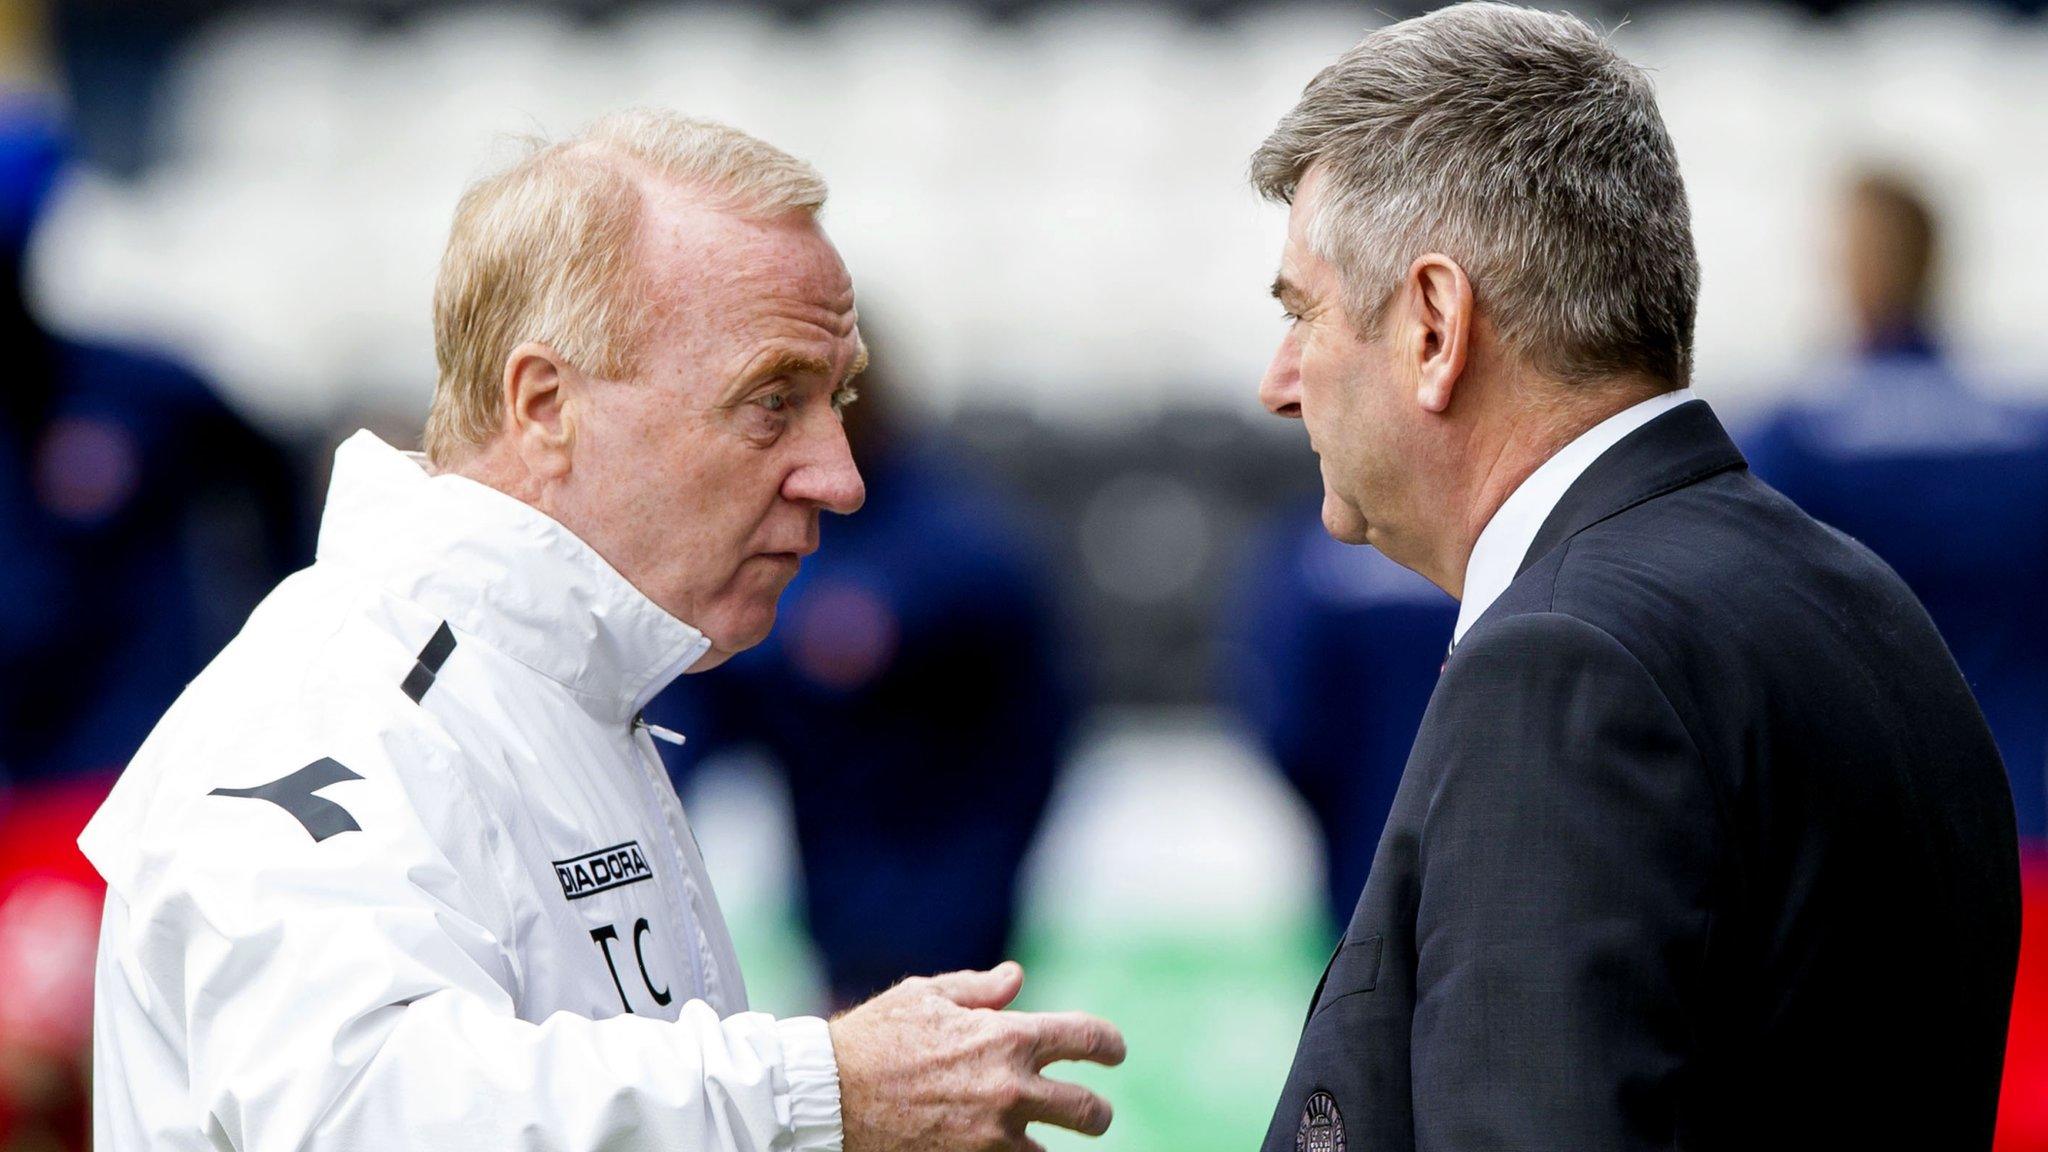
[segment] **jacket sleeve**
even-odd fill
[[[342,778],[287,806],[259,796],[214,794],[202,786],[177,807],[174,836],[155,818],[130,899],[132,963],[122,964],[139,1001],[183,1031],[192,1122],[224,1145],[248,1152],[295,1149],[636,1149],[809,1152],[840,1147],[838,1076],[824,1021],[744,1013],[722,1020],[703,1001],[692,1001],[674,1022],[629,1014],[596,1019],[564,1011],[534,1023],[516,1015],[519,957],[508,945],[512,914],[489,856],[500,833],[456,793],[444,804],[421,806],[367,753]],[[266,780],[267,767],[230,781],[237,786]]]
[[[1688,1054],[1718,837],[1717,807],[1697,752],[1673,708],[1642,665],[1607,633],[1569,616],[1547,614],[1509,617],[1477,628],[1456,651],[1417,739],[1415,766],[1430,773],[1431,790],[1422,833],[1412,1060],[1416,1147],[1423,1150],[1669,1148],[1675,1146],[1675,1084]]]

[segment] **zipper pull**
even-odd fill
[[[635,721],[636,726],[644,729],[654,738],[670,745],[680,747],[686,743],[686,737],[680,733],[662,726],[653,724],[645,720],[643,716],[636,716]]]

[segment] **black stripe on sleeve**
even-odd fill
[[[437,674],[456,646],[456,640],[448,624],[443,621],[420,653],[415,664],[402,683],[402,690],[416,703],[420,702],[433,684]]]

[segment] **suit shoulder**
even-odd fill
[[[1653,651],[1671,637],[1684,636],[1687,643],[1732,646],[1790,642],[1807,630],[1827,626],[1828,603],[1856,613],[1917,611],[1917,603],[1896,574],[1867,547],[1810,517],[1789,500],[1743,471],[1738,470],[1639,505],[1582,530],[1536,561],[1503,599],[1509,611],[1551,610],[1583,619],[1608,632],[1654,667]]]
[[[1455,690],[1493,683],[1532,685],[1547,679],[1576,677],[1597,666],[1637,680],[1652,691],[1662,692],[1642,661],[1624,641],[1592,619],[1560,610],[1527,610],[1485,615],[1458,644],[1446,665],[1438,696],[1456,696]]]
[[[1590,620],[1564,612],[1536,611],[1489,617],[1473,627],[1456,647],[1433,696],[1415,743],[1427,762],[1511,762],[1531,771],[1573,763],[1583,748],[1602,743],[1635,749],[1665,747],[1692,764],[1703,764],[1700,743],[1663,680],[1624,641]]]
[[[1453,658],[1485,656],[1489,660],[1525,655],[1537,655],[1539,649],[1564,649],[1603,653],[1626,652],[1625,646],[1595,621],[1553,609],[1532,607],[1498,614],[1488,612],[1457,644]]]
[[[1822,684],[1855,668],[1880,665],[1925,687],[1947,690],[1957,677],[1935,626],[1902,580],[1867,548],[1819,522],[1743,471],[1718,476],[1627,510],[1577,533],[1531,565],[1485,617],[1553,613],[1584,621],[1610,636],[1637,659],[1684,718],[1697,743],[1732,763],[1741,761],[1740,733],[1729,729],[1724,717],[1761,715],[1776,707],[1819,705]]]

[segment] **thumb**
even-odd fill
[[[939,994],[965,1008],[1003,1009],[1015,999],[1023,983],[1023,969],[1014,961],[1005,961],[990,971],[959,971],[931,977],[931,983]]]

